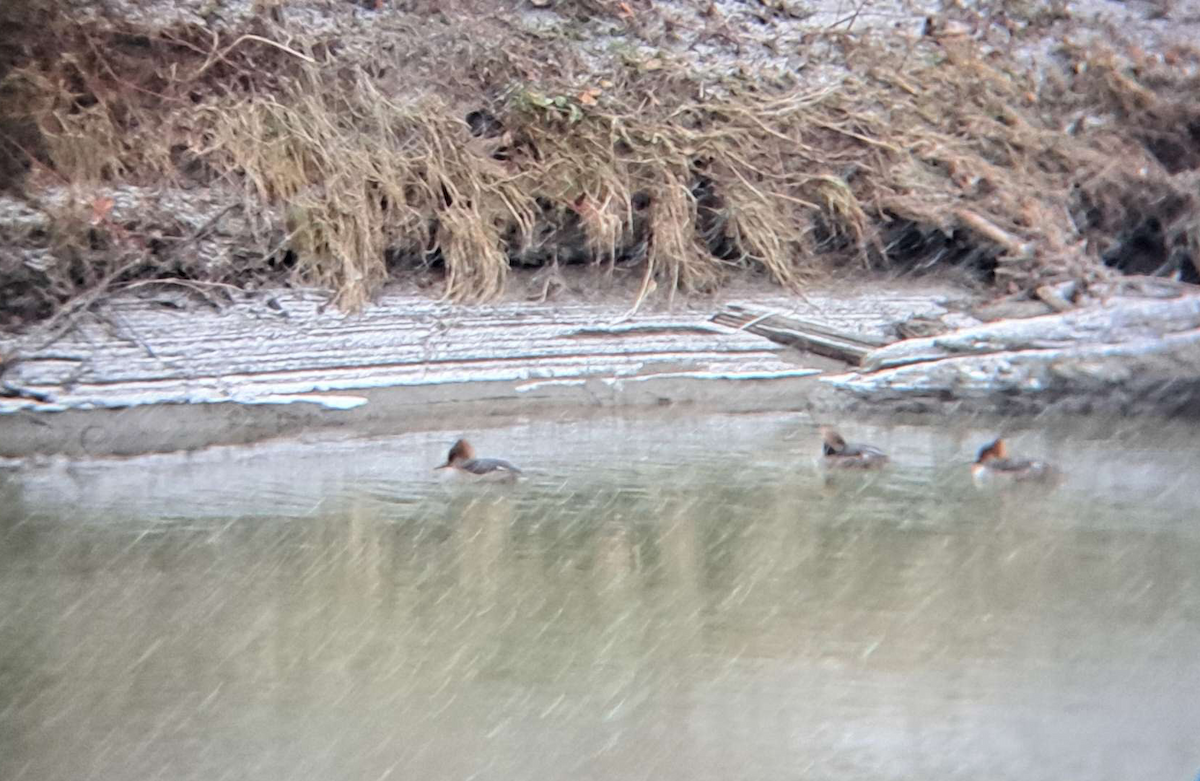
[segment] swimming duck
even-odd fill
[[[836,430],[822,426],[821,431],[823,439],[822,452],[822,463],[831,467],[869,469],[882,467],[889,461],[888,456],[879,449],[869,445],[847,442]]]
[[[980,483],[992,476],[1000,476],[1019,481],[1048,481],[1057,477],[1057,470],[1051,465],[1043,461],[1024,459],[1010,458],[1004,438],[998,438],[980,449],[975,462],[971,464],[971,471],[976,483]]]
[[[457,474],[483,480],[513,482],[522,474],[521,470],[508,461],[492,458],[477,458],[473,447],[466,439],[459,439],[454,443],[449,452],[445,463],[435,468],[435,470],[448,469],[452,470]]]

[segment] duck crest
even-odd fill
[[[822,427],[820,430],[823,440],[823,454],[827,456],[840,454],[846,449],[847,445],[846,441],[836,430],[829,427]]]
[[[474,459],[476,455],[474,448],[466,439],[460,438],[454,443],[449,452],[447,458],[446,467],[464,461]]]
[[[1006,444],[1003,438],[997,438],[981,448],[977,455],[976,463],[981,464],[985,464],[993,460],[1003,460],[1008,458],[1008,452]]]

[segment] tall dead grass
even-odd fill
[[[46,143],[37,164],[68,185],[167,182],[236,189],[246,208],[277,232],[300,280],[332,288],[347,309],[363,305],[388,277],[387,257],[401,251],[413,262],[445,264],[445,295],[456,300],[483,300],[502,292],[512,259],[574,225],[585,239],[582,254],[596,262],[644,262],[642,290],[710,290],[739,269],[756,269],[795,289],[835,265],[874,266],[891,260],[880,234],[899,220],[993,247],[999,281],[1027,290],[1057,278],[1087,279],[1101,272],[1099,236],[1167,197],[1190,202],[1170,230],[1199,244],[1193,178],[1200,159],[1195,77],[1145,62],[1136,75],[1113,56],[1073,50],[1074,67],[1048,82],[969,40],[952,43],[877,39],[846,44],[847,64],[841,81],[814,90],[788,78],[728,77],[718,80],[666,58],[625,57],[604,73],[565,67],[556,77],[532,65],[537,49],[509,41],[470,45],[434,79],[429,62],[398,55],[383,63],[341,58],[327,43],[292,32],[274,42],[268,28],[223,44],[195,30],[162,31],[135,45],[109,31],[74,29],[9,73],[4,86],[24,96],[22,114],[36,122]],[[465,116],[477,108],[494,117],[494,131],[475,135]],[[1122,117],[1126,124],[1086,122],[1093,115]],[[1173,142],[1177,167],[1160,159]],[[1160,127],[1165,118],[1182,123],[1174,134]],[[439,83],[466,84],[455,93]]]

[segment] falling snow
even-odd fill
[[[529,478],[514,487],[448,486],[432,474],[459,431],[289,442],[180,455],[28,466],[0,477],[0,779],[940,779],[1191,778],[1200,766],[1200,700],[1189,682],[1200,681],[1200,549],[1192,431],[1053,427],[1009,434],[1020,450],[1069,467],[1057,492],[977,491],[964,466],[992,430],[845,423],[846,433],[889,451],[892,468],[875,475],[823,474],[815,465],[815,422],[799,414],[686,417],[675,414],[511,423],[468,433],[482,454],[514,460]]]

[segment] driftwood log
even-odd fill
[[[1040,413],[1057,403],[1066,411],[1200,415],[1200,293],[1185,285],[1144,287],[1123,284],[1067,310],[1039,316],[1011,318],[888,343],[883,339],[852,333],[762,307],[732,304],[713,315],[712,321],[805,351],[840,360],[853,371],[824,375],[824,383],[870,402],[916,402],[916,406],[928,410],[946,402],[967,402],[985,411]],[[916,333],[917,329],[898,328],[903,333]]]
[[[1065,410],[1200,416],[1200,293],[1169,299],[1123,298],[1110,300],[1063,313],[991,323],[927,338],[907,339],[867,353],[856,371],[822,378],[827,383],[873,401],[925,399],[972,401],[989,410],[1040,412],[1061,401]]]
[[[843,361],[856,367],[870,354],[887,344],[885,340],[860,334],[855,334],[826,325],[761,308],[731,303],[712,317],[713,322],[764,337],[776,342],[819,355]]]

